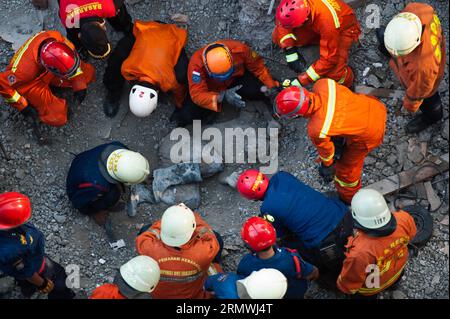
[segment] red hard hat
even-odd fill
[[[62,42],[54,41],[55,40],[45,43],[42,47],[40,53],[40,59],[43,66],[49,71],[60,77],[69,78],[76,74],[77,70],[80,65],[80,59],[77,53],[73,50],[66,44]]]
[[[265,175],[254,169],[244,171],[238,178],[237,188],[240,194],[244,197],[251,200],[262,200],[267,189],[269,184],[269,179]]]
[[[309,6],[306,0],[282,0],[280,4],[277,9],[276,18],[281,24],[285,28],[296,28],[302,25],[306,20],[310,12]]]
[[[291,86],[286,88],[279,93],[276,98],[274,106],[274,113],[280,117],[284,117],[291,118],[298,116],[304,116],[308,109],[310,100],[309,93],[305,88],[296,86]]]
[[[22,194],[15,192],[7,192],[0,195],[0,230],[5,230],[18,227],[26,222],[31,216],[31,206],[30,199],[26,196]]]
[[[250,217],[244,224],[241,230],[241,235],[242,239],[252,250],[257,252],[265,249],[274,245],[276,241],[276,232],[274,228],[271,223],[264,219],[259,217]]]

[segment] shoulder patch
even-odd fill
[[[11,83],[11,85],[15,83],[16,81],[16,76],[14,74],[10,74],[10,76],[9,74],[7,78],[9,83],[10,85]]]
[[[197,71],[193,71],[192,74],[192,81],[195,83],[200,83],[201,81],[201,74]]]

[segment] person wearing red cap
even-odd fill
[[[348,237],[352,231],[353,221],[348,208],[339,200],[326,197],[302,182],[289,173],[281,171],[269,178],[257,170],[252,169],[244,171],[238,178],[237,187],[239,193],[244,197],[250,200],[263,201],[260,210],[260,216],[270,221],[276,230],[276,234],[281,242],[281,246],[297,249],[300,255],[308,262],[318,267],[322,278],[331,276],[331,282],[335,281],[341,269],[344,256],[343,250]]]
[[[252,252],[244,256],[239,263],[237,270],[237,275],[247,277],[254,271],[266,268],[271,268],[276,269],[285,275],[288,281],[288,288],[284,298],[289,299],[303,299],[309,285],[308,281],[317,279],[319,276],[318,268],[304,261],[295,249],[281,248],[276,246],[276,231],[272,224],[266,220],[260,217],[250,217],[244,224],[241,230],[241,238]]]
[[[92,65],[81,61],[72,43],[57,31],[43,31],[36,34],[26,41],[22,47],[18,50],[4,72],[0,73],[0,93],[7,102],[23,114],[36,120],[40,119],[43,123],[53,126],[61,126],[67,123],[67,115],[68,109],[66,100],[57,97],[51,92],[51,87],[73,88],[75,100],[80,103],[85,99],[87,86],[95,80],[95,71]]]
[[[45,253],[45,239],[44,234],[27,221],[31,218],[32,211],[30,199],[26,196],[20,193],[14,192],[7,192],[0,195],[0,271],[6,275],[15,278],[21,288],[22,294],[28,298],[37,291],[48,295],[48,299],[74,299],[75,293],[65,285],[67,276],[64,268],[60,265],[48,257]]]
[[[385,130],[387,113],[385,105],[374,97],[356,93],[330,79],[321,79],[315,83],[311,92],[302,87],[292,86],[283,90],[276,98],[274,105],[275,116],[287,118],[303,117],[308,119],[307,131],[312,143],[316,146],[321,163],[319,171],[325,182],[330,182],[334,180],[337,191],[342,201],[349,204],[353,196],[361,187],[361,177],[365,158],[368,154],[382,143]]]
[[[276,11],[276,26],[272,35],[273,42],[285,50],[287,60],[289,67],[299,74],[295,81],[305,85],[312,83],[323,77],[331,78],[348,87],[352,85],[354,78],[353,70],[347,65],[349,52],[352,45],[357,42],[361,33],[361,28],[351,7],[342,0],[282,0]],[[306,69],[306,63],[298,53],[296,48],[304,45],[319,44],[320,48],[320,58]]]

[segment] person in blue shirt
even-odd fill
[[[74,208],[86,215],[92,216],[97,223],[102,226],[106,224],[108,213],[119,201],[126,185],[133,185],[143,182],[147,177],[150,171],[149,164],[147,160],[139,153],[131,151],[122,143],[115,141],[110,143],[101,145],[76,155],[71,164],[66,181],[66,186],[67,194]]]
[[[316,280],[319,276],[319,272],[317,268],[303,260],[296,250],[285,248],[276,247],[276,231],[271,223],[260,217],[252,217],[244,223],[241,232],[241,236],[243,240],[253,252],[244,256],[240,262],[237,269],[237,274],[243,276],[247,276],[256,270],[267,268],[273,268],[278,270],[285,275],[288,281],[288,287],[285,299],[303,299],[304,295],[308,288],[310,280]]]
[[[233,273],[219,273],[208,277],[204,285],[205,290],[212,292],[216,299],[281,299],[285,296],[287,289],[287,279],[280,271],[270,268],[265,268],[253,272],[247,276],[240,276]]]
[[[74,299],[75,293],[65,285],[67,276],[63,267],[49,258],[45,253],[45,246],[44,235],[34,226],[27,222],[31,217],[32,212],[30,200],[27,196],[14,192],[0,193],[0,272],[8,276],[15,278],[21,288],[22,294],[28,298],[37,291],[48,294],[48,299]]]
[[[274,226],[283,246],[297,249],[304,259],[318,267],[322,275],[327,272],[332,273],[337,277],[342,267],[342,263],[345,257],[343,252],[348,236],[352,234],[353,221],[349,209],[344,203],[337,199],[328,198],[302,182],[289,173],[281,171],[275,174],[270,180],[257,170],[247,170],[238,177],[237,188],[240,194],[247,199],[263,201],[260,210],[260,215],[270,221]]]

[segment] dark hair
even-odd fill
[[[108,51],[109,47],[108,45],[109,43],[107,36],[106,31],[102,29],[98,23],[100,23],[103,21],[97,20],[92,20],[86,21],[81,24],[80,33],[80,40],[84,47],[92,53],[99,56],[104,55]]]

